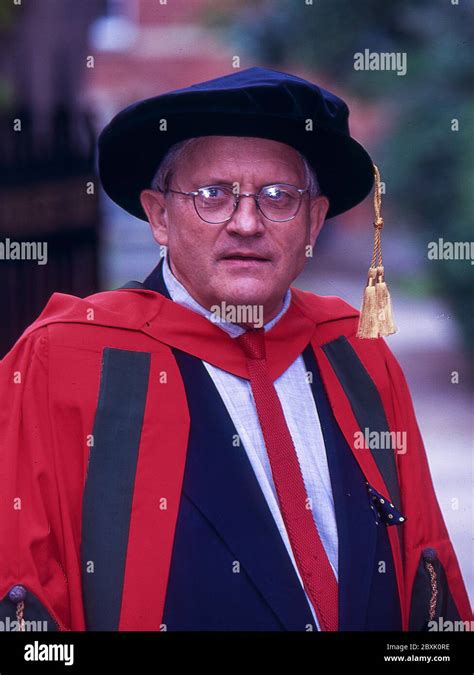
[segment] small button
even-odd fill
[[[16,603],[20,602],[25,600],[27,592],[25,587],[21,585],[15,585],[9,590],[8,596],[11,602]]]
[[[423,558],[427,561],[432,562],[437,559],[437,554],[435,549],[431,548],[427,548],[423,550]]]

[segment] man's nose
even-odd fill
[[[244,236],[251,236],[262,232],[266,229],[263,220],[262,215],[257,206],[255,197],[243,194],[239,198],[239,202],[234,212],[233,216],[227,225],[227,230]]]

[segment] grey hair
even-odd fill
[[[165,155],[152,179],[150,187],[154,190],[165,191],[169,184],[170,179],[181,156],[187,147],[195,142],[200,140],[203,137],[195,137],[186,139],[171,146]],[[309,189],[309,196],[314,197],[322,195],[316,173],[303,154],[299,153],[304,166],[306,187]]]

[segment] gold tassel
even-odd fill
[[[384,280],[384,269],[382,265],[377,268],[377,282],[375,286],[376,301],[380,335],[384,336],[395,333],[397,329],[394,322],[390,295],[385,281]]]
[[[364,292],[357,333],[357,338],[377,338],[395,333],[397,329],[393,317],[392,306],[389,291],[384,278],[384,268],[382,262],[381,239],[381,232],[384,222],[380,214],[381,202],[381,195],[380,174],[377,166],[373,164],[375,180],[374,205],[375,214],[374,227],[374,245],[371,263],[368,273],[368,281]]]
[[[376,270],[370,268],[368,282],[363,295],[363,302],[361,311],[357,336],[367,338],[374,338],[378,337],[378,316],[376,302],[376,295],[375,282]]]

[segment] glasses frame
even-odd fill
[[[229,218],[221,221],[213,222],[205,220],[198,211],[195,199],[199,194],[199,190],[215,187],[221,188],[225,187],[230,189],[228,185],[217,184],[201,186],[195,191],[180,191],[169,188],[163,189],[158,188],[156,189],[164,194],[169,192],[186,196],[193,198],[193,202],[194,208],[198,216],[205,222],[209,224],[222,224],[230,221],[234,216],[239,204],[241,197],[252,197],[255,201],[257,209],[266,219],[272,222],[287,222],[294,219],[297,215],[300,209],[304,192],[309,192],[309,188],[298,188],[291,184],[279,183],[262,186],[258,193],[241,192],[237,193],[232,193],[234,197],[234,204],[232,213]],[[266,188],[272,187],[281,186],[291,187],[298,191],[300,197],[296,212],[293,216],[280,220],[275,220],[266,216],[260,207],[259,200],[261,192]]]

